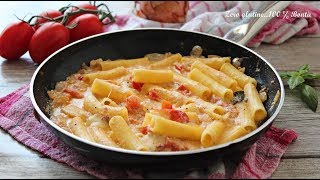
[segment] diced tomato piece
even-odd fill
[[[129,81],[132,81],[132,86],[133,88],[139,91],[141,91],[141,89],[144,84],[145,83],[138,83],[133,81],[132,80],[133,78],[133,77],[131,74],[129,79],[131,80]]]
[[[173,110],[173,108],[170,112],[170,119],[175,121],[185,123],[185,122],[189,122],[189,118],[185,112],[178,110]]]
[[[169,116],[170,120],[171,120],[182,123],[185,123],[190,121],[189,118],[185,112],[179,110],[171,109],[167,109],[163,110],[168,112],[170,117]]]
[[[145,135],[148,134],[149,130],[149,126],[144,126],[140,128],[140,132]]]
[[[183,70],[183,66],[179,65],[175,65],[175,67],[178,71],[182,72]]]
[[[144,84],[145,83],[139,83],[132,81],[132,87],[137,90],[140,91],[141,91],[141,89]]]
[[[181,84],[178,88],[178,90],[183,91],[189,91],[186,87],[186,86],[182,84],[182,86]]]
[[[71,95],[72,97],[81,99],[82,97],[83,99],[83,95],[77,90],[73,88],[65,88],[64,91],[65,92]]]
[[[78,79],[78,80],[82,80],[83,78],[83,76],[79,76]]]
[[[157,101],[159,101],[160,98],[156,90],[153,90],[149,91],[148,95],[150,99]]]
[[[132,111],[141,107],[140,103],[140,99],[139,97],[135,95],[132,95],[126,98],[126,108],[129,110],[127,111]]]
[[[182,84],[182,86],[181,84],[178,88],[179,91],[183,91],[181,92],[185,95],[190,95],[190,91],[186,88],[186,86]]]
[[[172,105],[169,101],[163,100],[162,101],[162,109],[172,109]]]

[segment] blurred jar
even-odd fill
[[[160,22],[167,23],[181,23],[185,22],[186,18],[186,14],[189,7],[189,5],[188,1],[135,1],[135,8],[134,13],[138,16],[147,19]]]

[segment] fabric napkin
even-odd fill
[[[162,23],[145,19],[135,15],[135,13],[116,16],[116,23],[105,27],[105,31],[111,31],[123,29],[158,27],[172,28],[202,32],[222,37],[235,26],[243,24],[246,18],[253,17],[253,12],[260,13],[254,10],[260,5],[260,1],[189,1],[189,10],[187,11],[185,23]],[[296,1],[278,14],[271,15],[274,19],[267,24],[246,46],[255,47],[259,46],[262,42],[272,44],[280,44],[294,36],[298,36],[314,34],[318,34],[320,31],[319,25],[320,17],[320,2],[300,2]]]
[[[49,158],[61,163],[66,164],[72,167],[76,170],[86,172],[98,178],[163,178],[167,177],[174,178],[208,178],[212,179],[219,178],[266,178],[270,177],[277,167],[283,154],[287,149],[289,144],[297,138],[297,134],[292,130],[272,127],[245,153],[244,158],[224,157],[211,166],[205,169],[186,169],[185,171],[173,172],[164,172],[158,173],[145,171],[142,169],[132,169],[115,168],[110,164],[94,161],[80,154],[59,140],[55,135],[36,119],[33,112],[34,110],[29,95],[29,85],[25,85],[12,93],[0,99],[0,127],[7,132],[18,141],[28,147],[45,155]]]

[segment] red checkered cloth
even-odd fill
[[[29,85],[25,85],[14,92],[0,99],[0,127],[18,141],[28,147],[43,154],[56,161],[70,166],[79,171],[84,171],[98,178],[164,178],[168,177],[175,178],[266,178],[270,177],[277,167],[283,154],[287,149],[289,144],[297,138],[297,134],[292,130],[271,127],[246,153],[241,160],[228,157],[221,159],[211,166],[205,169],[186,169],[185,171],[173,172],[161,172],[157,173],[153,172],[147,172],[142,169],[122,169],[113,167],[112,164],[107,164],[95,161],[88,158],[69,147],[61,141],[50,131],[43,124],[36,120],[33,113],[33,107],[29,95]]]
[[[244,19],[257,16],[252,13],[260,13],[253,10],[261,5],[259,1],[189,1],[189,8],[187,11],[185,23],[163,23],[145,19],[135,15],[134,13],[120,15],[116,16],[116,23],[105,27],[105,31],[111,31],[124,29],[159,27],[172,28],[186,30],[198,31],[222,37],[233,28],[247,21]],[[276,44],[280,44],[294,36],[310,35],[319,34],[320,30],[319,24],[320,18],[320,2],[302,2],[296,1],[280,13],[271,14],[270,16],[275,17],[246,45],[250,47],[256,47],[262,43]]]

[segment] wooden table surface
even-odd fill
[[[278,117],[275,121],[275,126],[283,128],[290,128],[295,130],[299,135],[298,140],[291,144],[280,163],[272,178],[320,178],[320,108],[318,108],[318,113],[314,113],[310,110],[286,87],[286,96],[284,105]],[[72,168],[54,161],[40,154],[25,147],[17,142],[4,131],[0,128],[0,178],[93,178],[85,173],[76,171]],[[312,72],[320,73],[320,38],[293,38],[288,41],[280,45],[262,45],[254,50],[266,58],[278,71],[289,70],[294,70],[304,64],[310,64]],[[4,96],[20,87],[21,85],[29,83],[32,75],[37,66],[33,64],[27,53],[22,60],[11,62],[6,61],[0,57],[0,97]],[[0,15],[1,19],[0,26],[0,31],[9,23],[15,21],[13,13],[21,17],[28,13],[36,14],[41,12],[41,10],[58,8],[62,5],[67,5],[69,2],[0,2]],[[126,12],[132,8],[132,2],[109,2],[110,8],[120,13]],[[320,80],[314,84],[319,92],[320,88]]]

